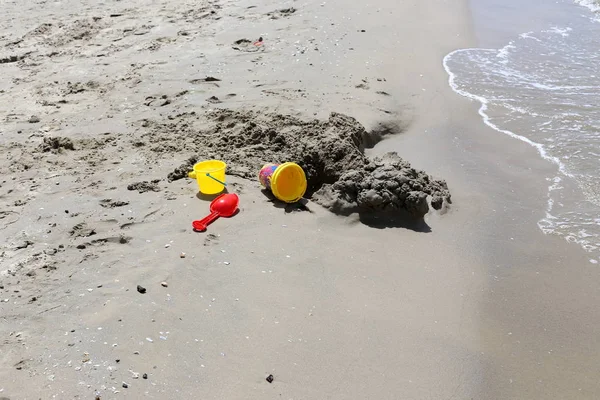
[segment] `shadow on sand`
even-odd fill
[[[359,213],[359,221],[363,224],[372,228],[379,229],[401,228],[423,233],[428,233],[432,231],[431,227],[426,223],[424,219],[418,219],[412,216],[407,212],[403,210],[400,210],[393,213]]]
[[[197,192],[196,197],[201,200],[204,201],[208,201],[210,202],[220,195],[229,193],[226,187],[223,191],[216,194],[207,195],[200,192]]]
[[[308,207],[309,201],[304,198],[294,203],[286,203],[277,199],[272,193],[271,191],[262,188],[262,192],[269,201],[275,208],[283,209],[285,213],[289,213],[303,211],[313,213],[313,211]]]
[[[426,223],[424,219],[417,219],[404,210],[397,210],[394,212],[389,212],[377,213],[373,212],[343,213],[334,213],[337,215],[346,217],[355,214],[359,215],[358,221],[366,226],[377,229],[383,229],[400,228],[422,233],[428,233],[432,231],[431,227]],[[304,198],[295,203],[285,203],[277,199],[269,190],[263,189],[262,192],[269,201],[275,207],[283,210],[288,213],[303,211],[314,213],[309,207],[310,201]]]

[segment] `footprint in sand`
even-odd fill
[[[235,41],[232,46],[233,49],[244,52],[253,52],[264,51],[264,44],[263,39],[261,36],[258,40],[254,41],[245,38]]]
[[[207,234],[206,238],[204,240],[204,246],[207,246],[217,244],[219,240],[219,236],[215,235],[216,234]]]

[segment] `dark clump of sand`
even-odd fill
[[[181,179],[187,177],[189,172],[193,170],[194,164],[198,162],[198,156],[192,156],[168,175],[167,178],[169,182]]]
[[[65,137],[45,137],[39,147],[39,151],[44,152],[48,152],[52,151],[57,152],[63,149],[73,150],[75,149],[73,141],[69,138]]]
[[[155,153],[175,152],[181,149],[191,149],[195,154],[167,176],[169,181],[185,178],[196,160],[212,158],[221,159],[228,163],[228,173],[250,179],[255,179],[260,168],[267,162],[280,163],[291,161],[298,163],[306,173],[308,181],[307,196],[336,213],[343,214],[402,210],[417,218],[422,218],[429,210],[429,205],[439,210],[445,202],[450,204],[450,194],[444,181],[433,179],[424,172],[415,169],[407,162],[394,153],[370,160],[363,151],[382,139],[381,130],[377,130],[372,134],[351,116],[332,112],[327,121],[315,120],[306,121],[287,115],[249,111],[217,110],[207,114],[208,122],[201,123],[205,118],[192,113],[180,115],[166,122],[144,121],[144,127],[150,131],[142,137],[150,142],[146,148]]]
[[[156,192],[160,191],[160,188],[158,184],[161,180],[154,180],[150,181],[142,181],[133,183],[128,185],[127,189],[131,191],[138,191],[139,193],[143,193],[153,191],[151,192]]]

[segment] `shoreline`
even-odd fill
[[[538,151],[540,157],[556,166],[556,170],[540,178],[547,182],[545,213],[537,222],[541,231],[550,236],[561,236],[567,241],[576,243],[590,255],[589,263],[597,264],[597,233],[592,226],[590,232],[586,232],[586,225],[594,225],[593,220],[594,199],[592,194],[586,192],[580,178],[584,171],[579,170],[577,164],[569,164],[569,158],[552,146],[552,140],[547,140],[537,127],[531,127],[526,124],[516,124],[508,125],[498,118],[497,112],[500,107],[493,94],[488,96],[477,89],[477,84],[470,88],[464,86],[465,72],[459,73],[461,69],[461,58],[482,57],[487,58],[486,53],[492,61],[496,56],[511,64],[520,65],[524,62],[531,62],[530,54],[514,53],[527,48],[530,34],[539,42],[553,40],[552,35],[569,37],[573,26],[587,21],[590,27],[594,25],[590,21],[592,15],[579,15],[583,8],[569,1],[559,2],[549,8],[535,2],[524,7],[518,2],[499,3],[495,0],[488,0],[478,5],[474,13],[480,20],[476,23],[479,40],[478,46],[455,50],[444,57],[444,67],[450,77],[450,85],[455,92],[480,104],[478,112],[484,123],[496,131],[527,143]],[[568,227],[570,221],[568,215],[580,208],[586,209],[590,207],[580,224]],[[487,13],[496,12],[496,19],[484,27],[487,7]],[[527,21],[538,30],[532,31],[525,25]],[[514,21],[516,26],[505,26],[508,20]],[[531,112],[544,114],[547,110],[537,109]],[[542,74],[529,79],[544,79]],[[537,16],[532,22],[528,16],[533,14]],[[579,28],[589,35],[588,28]],[[511,96],[510,90],[506,95]],[[457,72],[458,76],[452,70]]]
[[[453,93],[441,63],[445,53],[475,43],[467,0],[454,4],[379,2],[375,5],[309,1],[293,3],[295,11],[283,13],[279,2],[172,2],[154,10],[137,1],[124,8],[117,1],[81,12],[86,17],[102,12],[102,19],[122,18],[120,23],[84,26],[94,45],[75,46],[59,31],[53,45],[63,53],[46,69],[8,67],[15,78],[0,94],[7,114],[15,115],[3,133],[16,142],[57,134],[71,137],[84,153],[46,154],[53,164],[13,171],[27,157],[31,144],[11,148],[12,165],[1,165],[15,180],[4,187],[5,206],[22,194],[26,202],[3,229],[9,262],[35,271],[31,277],[2,275],[2,337],[0,395],[13,399],[47,397],[224,399],[269,398],[391,399],[402,398],[593,398],[600,388],[594,378],[599,357],[596,334],[600,324],[593,311],[600,300],[595,269],[572,270],[571,265],[584,265],[583,256],[561,239],[544,236],[533,222],[541,211],[534,207],[546,184],[532,180],[550,169],[529,147],[489,130],[478,117],[475,104]],[[415,167],[448,181],[454,202],[447,213],[428,213],[429,234],[402,228],[375,229],[362,223],[357,216],[341,218],[312,203],[309,212],[287,213],[262,194],[258,182],[228,175],[228,183],[241,197],[241,212],[233,218],[218,220],[205,235],[189,231],[190,221],[208,210],[196,196],[197,184],[187,180],[158,183],[158,192],[137,193],[124,189],[129,182],[163,178],[190,155],[190,149],[180,148],[181,157],[159,157],[150,164],[139,149],[143,121],[159,117],[168,122],[178,114],[215,108],[264,110],[324,120],[331,110],[349,114],[368,128],[390,121],[401,124],[404,132],[377,143],[368,156],[395,150]],[[263,37],[268,50],[244,53],[230,48],[235,39]],[[46,102],[8,102],[31,92]],[[42,21],[58,25],[57,15],[38,15]],[[31,114],[40,115],[41,125],[26,123]],[[149,289],[144,295],[135,291],[138,284]],[[208,75],[222,80],[206,82]]]

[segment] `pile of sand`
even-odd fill
[[[370,160],[364,153],[365,148],[381,138],[377,135],[371,134],[353,118],[339,113],[332,113],[327,121],[314,120],[306,121],[287,115],[227,110],[217,110],[201,116],[194,113],[182,114],[165,121],[143,120],[142,127],[148,131],[142,135],[141,147],[158,155],[189,150],[195,155],[167,176],[170,181],[186,177],[194,162],[201,159],[212,158],[222,159],[229,164],[228,173],[255,180],[259,169],[267,162],[281,163],[288,161],[296,162],[305,170],[308,180],[307,196],[335,213],[344,214],[370,212],[408,211],[412,215],[421,219],[429,210],[429,203],[437,210],[450,201],[450,194],[445,182],[433,179],[423,171],[416,170],[394,153]]]

